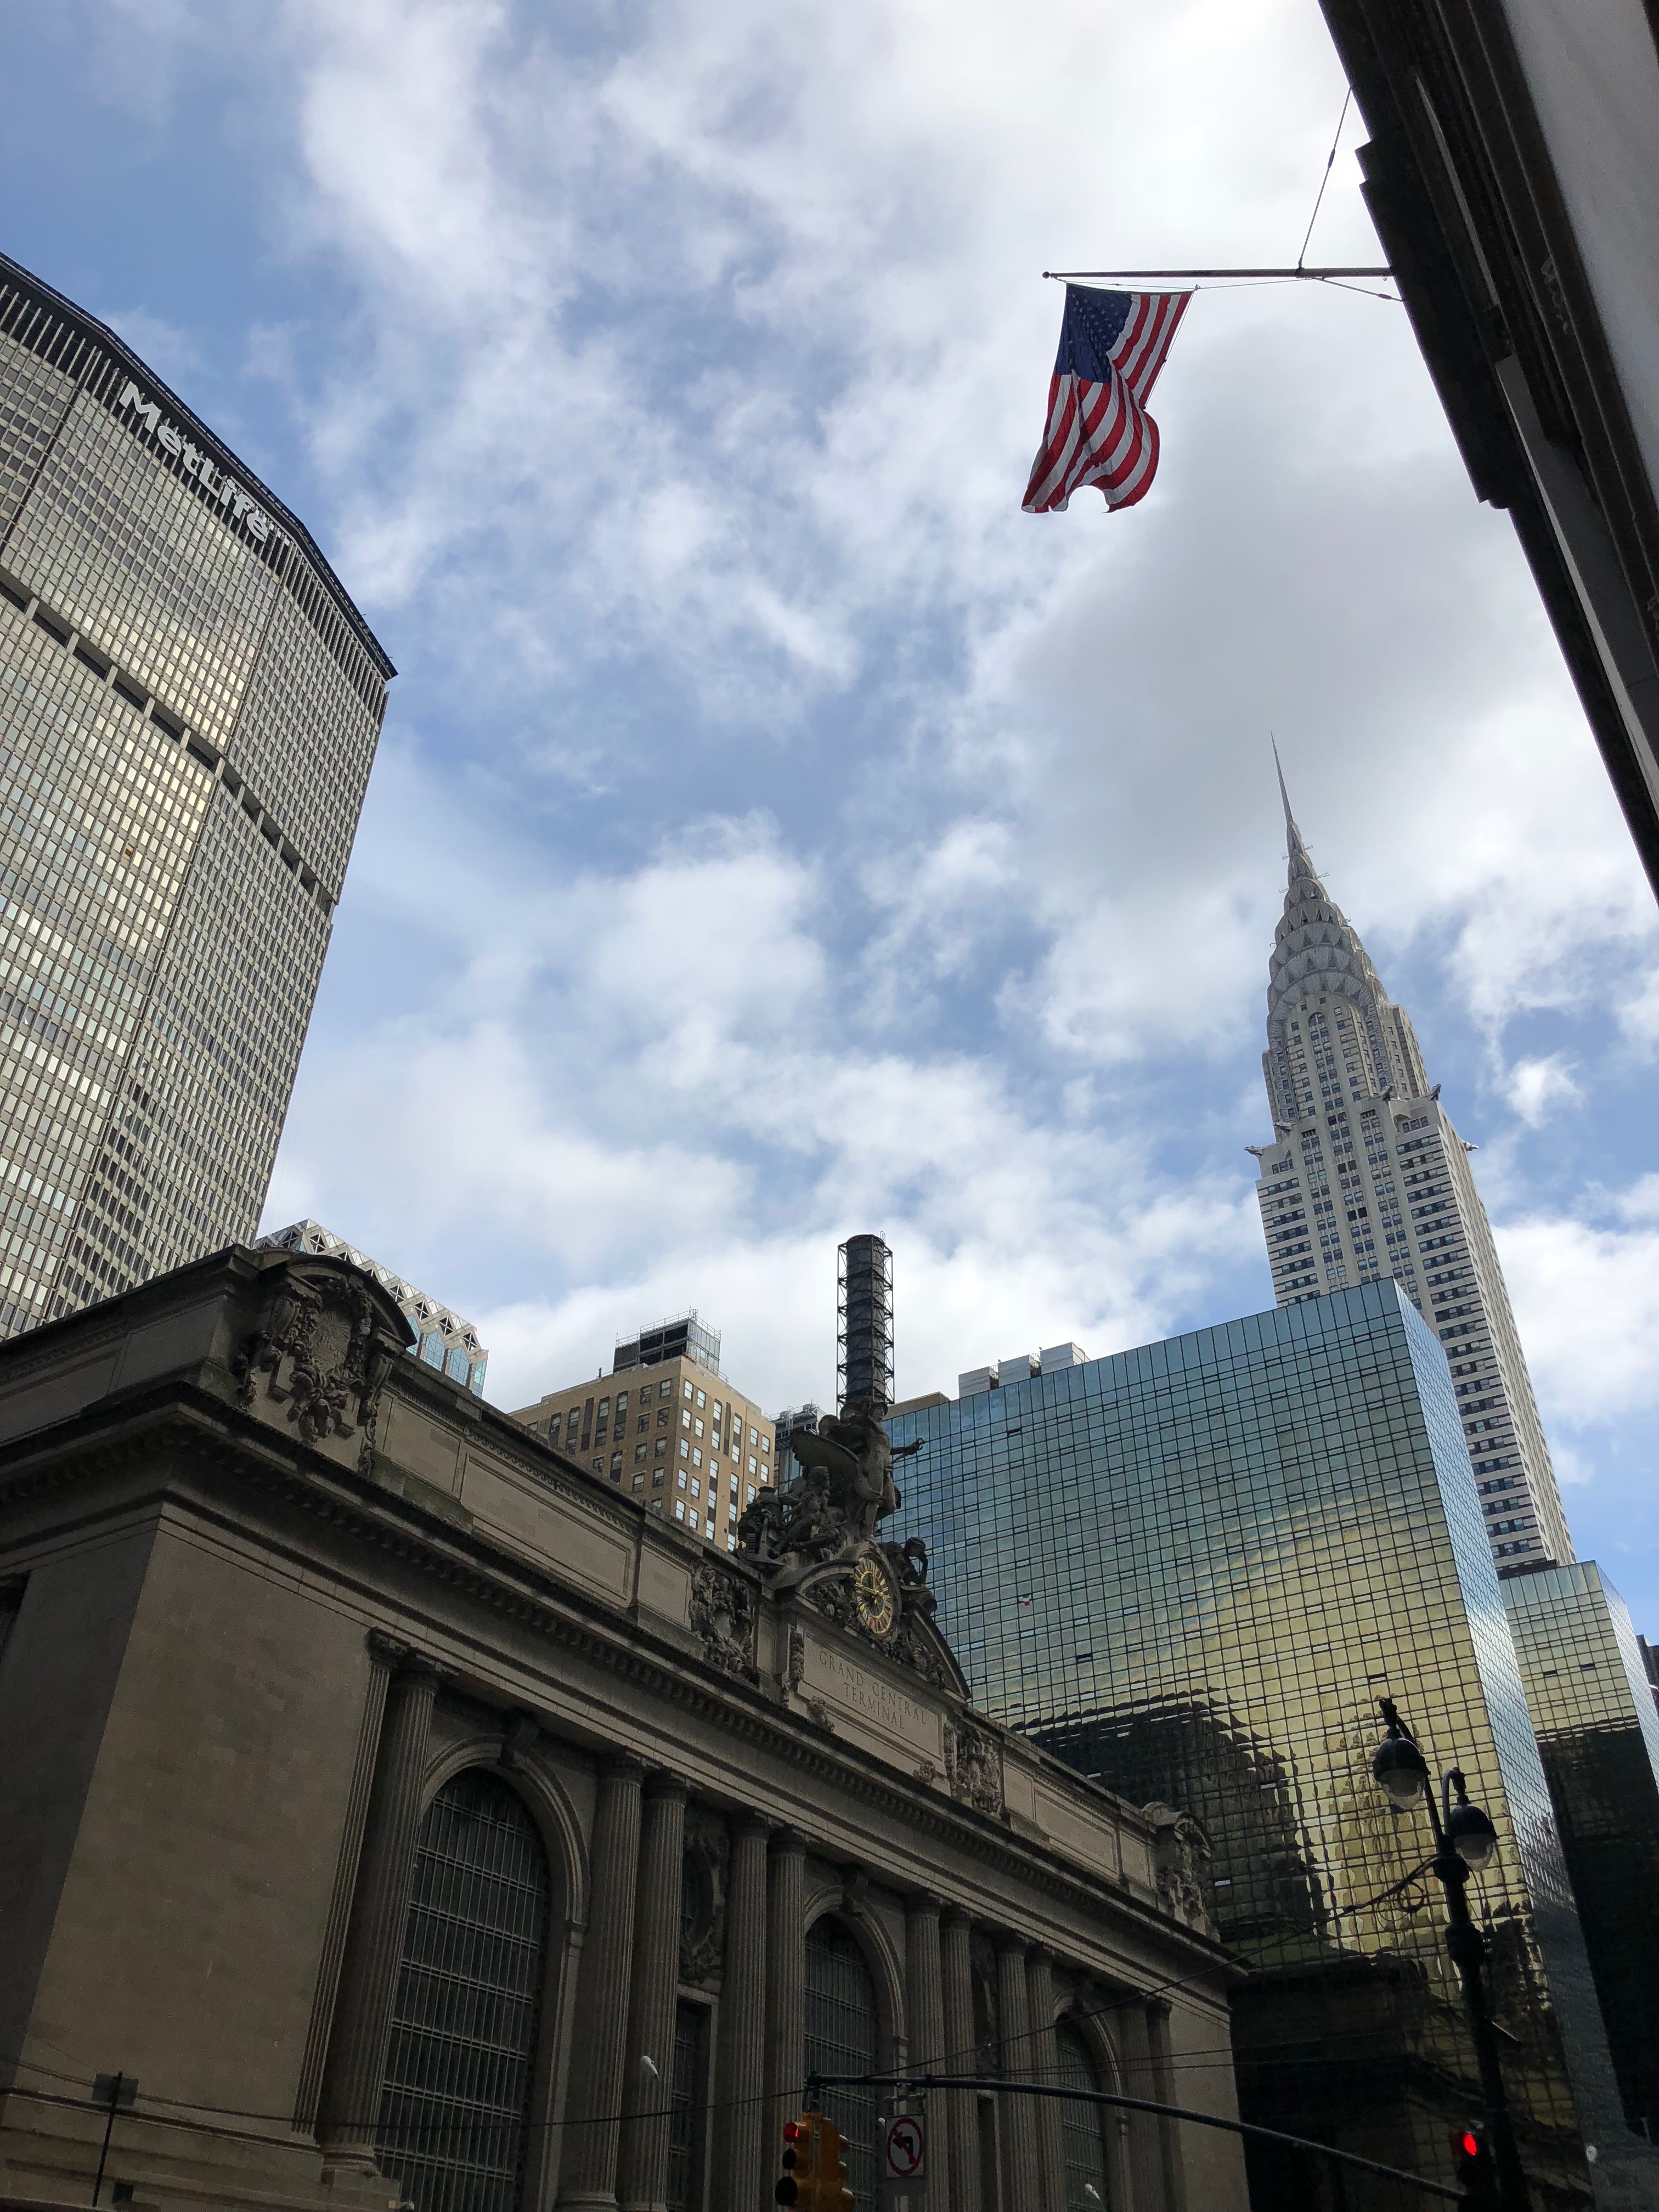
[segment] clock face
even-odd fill
[[[853,1591],[859,1620],[868,1633],[883,1639],[892,1631],[895,1617],[895,1603],[891,1586],[884,1571],[876,1559],[867,1557],[860,1561],[853,1574]]]

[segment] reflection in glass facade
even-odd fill
[[[1426,1819],[1393,1814],[1370,1776],[1380,1697],[1395,1697],[1437,1769],[1459,1760],[1501,1837],[1498,1860],[1472,1885],[1472,1905],[1493,1942],[1492,1979],[1523,2150],[1546,2204],[1588,2201],[1578,2123],[1605,2144],[1619,2128],[1617,2095],[1444,1356],[1430,1329],[1391,1281],[1381,1281],[893,1418],[895,1443],[922,1438],[891,1533],[927,1540],[942,1624],[984,1707],[1138,1803],[1160,1798],[1194,1811],[1214,1844],[1217,1923],[1255,1969],[1234,2007],[1245,2115],[1427,2173],[1449,2171],[1449,2125],[1469,2116],[1474,2072],[1460,1997],[1443,1946],[1439,1903],[1419,1886],[1379,1902],[1429,1851]],[[1278,2172],[1251,2154],[1257,2203],[1324,2204],[1306,2160]]]
[[[1517,1575],[1502,1585],[1520,1667],[1583,1929],[1626,2116],[1659,2143],[1659,1722],[1639,1645],[1624,1601],[1594,1563],[1585,1562]]]
[[[112,1293],[256,1231],[394,672],[303,529],[112,333],[0,256],[0,1338]]]

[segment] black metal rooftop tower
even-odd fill
[[[838,1397],[843,1408],[869,1401],[884,1415],[894,1399],[893,1329],[893,1275],[891,1251],[881,1237],[867,1234],[850,1237],[838,1248]]]

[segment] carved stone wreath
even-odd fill
[[[705,1559],[694,1569],[690,1607],[690,1626],[702,1640],[708,1662],[725,1672],[752,1681],[758,1679],[754,1658],[757,1610],[755,1593],[746,1582]]]

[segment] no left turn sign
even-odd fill
[[[888,2123],[884,2144],[884,2175],[887,2179],[915,2180],[924,2177],[926,2138],[925,2122],[920,2116],[900,2115]]]

